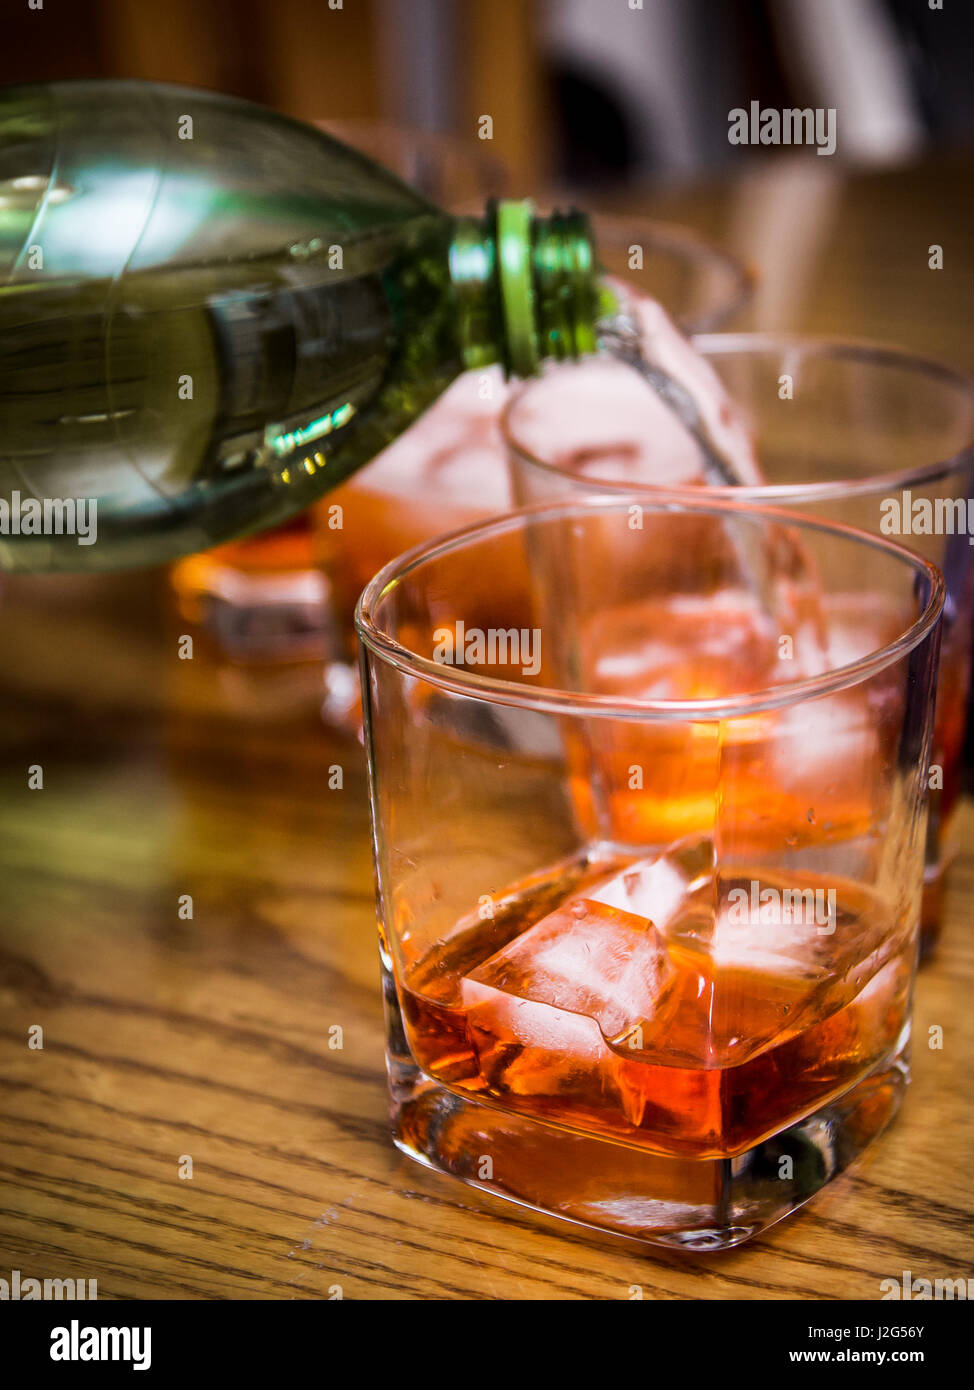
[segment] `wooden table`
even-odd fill
[[[764,1238],[721,1257],[679,1258],[566,1232],[410,1163],[388,1141],[363,749],[329,732],[318,721],[315,667],[247,671],[179,657],[164,575],[11,580],[0,602],[0,1185],[0,1276],[97,1278],[99,1297],[488,1299],[628,1299],[635,1284],[647,1298],[879,1298],[881,1279],[971,1274],[971,1058],[974,1054],[974,807],[965,808],[942,948],[918,982],[915,1082],[894,1130],[858,1166]],[[805,294],[792,323],[893,336],[974,366],[960,301],[974,279],[970,242],[972,166],[964,163],[947,179],[928,170],[849,179],[831,195],[829,226],[815,249],[815,295]],[[651,205],[732,240],[744,214],[740,193],[728,188]],[[937,240],[947,247],[944,272],[925,270],[925,246]],[[29,768],[43,767],[43,790],[28,789]],[[943,1050],[925,1045],[931,1026],[943,1028]],[[328,769],[343,766],[344,787],[330,791]],[[43,1028],[43,1049],[27,1045],[35,1027]]]

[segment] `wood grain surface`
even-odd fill
[[[638,1285],[646,1298],[880,1298],[882,1278],[970,1276],[973,1142],[970,1065],[974,1050],[974,807],[964,807],[942,948],[918,980],[915,1081],[896,1125],[860,1164],[766,1236],[725,1256],[676,1257],[570,1231],[425,1170],[396,1153],[388,1139],[364,757],[358,742],[328,733],[317,716],[319,674],[314,666],[242,671],[204,656],[181,662],[164,574],[8,580],[0,602],[0,1276],[97,1278],[100,1298],[627,1299]],[[971,161],[933,175],[929,169],[838,180],[823,229],[790,324],[888,335],[974,367],[961,304],[974,279],[970,233]],[[746,219],[740,189],[727,188],[643,204],[734,241]],[[945,243],[945,271],[925,270],[928,243]],[[29,790],[28,769],[41,766],[43,790]],[[343,767],[343,788],[329,790],[329,768]],[[926,1045],[930,1027],[943,1028],[942,1050]],[[185,894],[193,898],[192,921],[178,912]],[[44,1047],[27,1046],[39,1024]]]

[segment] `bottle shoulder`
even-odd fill
[[[97,278],[160,268],[271,258],[305,259],[321,248],[341,246],[367,235],[392,234],[414,222],[448,220],[405,184],[358,153],[311,126],[239,99],[155,83],[81,81],[9,88],[0,95],[0,183],[6,215],[0,228],[0,279],[16,284],[37,275]]]

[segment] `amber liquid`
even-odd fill
[[[452,1090],[507,1111],[672,1157],[713,1158],[739,1154],[845,1092],[894,1049],[908,1016],[914,933],[894,925],[871,894],[849,882],[838,887],[833,933],[802,924],[790,948],[778,934],[788,928],[751,923],[731,930],[708,916],[713,883],[691,896],[655,943],[663,949],[655,999],[637,1002],[635,1023],[624,999],[587,997],[585,981],[545,977],[546,952],[561,949],[582,918],[590,929],[577,945],[583,953],[597,940],[626,960],[641,949],[640,931],[655,931],[651,924],[609,907],[586,905],[585,893],[625,862],[577,860],[508,893],[493,920],[466,923],[448,940],[407,968],[399,989],[409,1050],[425,1073]],[[721,879],[721,896],[751,879],[744,873]],[[599,974],[598,946],[589,956],[594,979]]]

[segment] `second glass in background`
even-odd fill
[[[555,369],[517,389],[504,418],[517,502],[559,501],[596,493],[619,493],[677,483],[702,488],[708,496],[783,507],[899,540],[941,568],[948,584],[937,694],[922,945],[928,952],[939,933],[944,879],[952,854],[951,828],[959,794],[974,616],[974,550],[967,531],[974,529],[974,381],[942,366],[881,345],[774,335],[741,334],[697,337],[693,344],[703,359],[703,373],[692,385],[696,394],[722,386],[740,418],[729,422],[736,438],[753,440],[753,455],[764,481],[757,486],[704,487],[698,451],[690,437],[627,366],[602,362]],[[849,594],[848,611],[864,631],[881,638],[888,617],[870,598]],[[638,652],[632,652],[629,679],[634,693],[641,682]],[[813,751],[820,736],[810,725],[807,738]],[[834,750],[823,745],[820,756],[830,760]]]

